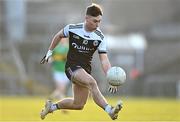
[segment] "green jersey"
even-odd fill
[[[53,71],[57,71],[64,72],[65,70],[65,66],[66,58],[68,51],[68,45],[66,45],[58,44],[54,50],[53,49],[52,59],[53,57],[52,68]]]

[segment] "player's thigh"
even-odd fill
[[[88,88],[90,87],[88,86],[92,83],[96,83],[95,79],[82,68],[79,69],[75,71],[72,79],[74,83],[84,86]]]
[[[73,84],[74,99],[74,103],[78,105],[83,105],[81,106],[85,105],[86,102],[89,94],[89,89],[80,85],[76,84]]]

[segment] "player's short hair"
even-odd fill
[[[103,15],[101,6],[97,4],[93,3],[93,4],[87,7],[86,11],[86,15],[90,15],[91,16],[96,17],[100,15],[102,16]]]

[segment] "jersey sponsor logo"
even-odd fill
[[[77,45],[76,43],[72,43],[72,46],[76,49],[78,49],[78,52],[90,53],[88,52],[94,50],[94,48],[91,48],[84,46]]]

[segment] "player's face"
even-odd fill
[[[102,16],[100,15],[96,17],[91,16],[87,15],[86,18],[86,27],[87,31],[94,31],[98,28],[96,27],[99,27],[100,21],[101,23]]]

